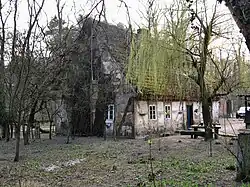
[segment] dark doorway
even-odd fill
[[[186,106],[187,108],[187,128],[191,128],[191,125],[193,125],[193,103],[192,105],[188,105]]]

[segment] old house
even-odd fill
[[[167,100],[160,99],[156,100],[149,100],[141,99],[136,101],[135,102],[135,109],[134,107],[135,113],[134,112],[135,120],[135,126],[137,135],[145,134],[148,132],[165,132],[172,133],[178,129],[185,129],[191,126],[192,124],[197,123],[197,124],[202,122],[202,113],[201,104],[196,100],[186,100],[182,101],[174,100],[167,99]],[[212,115],[214,120],[218,120],[218,109],[219,103],[216,101],[213,102]]]
[[[82,102],[81,107],[84,110],[73,110],[71,115],[66,109],[66,105],[62,105],[61,118],[56,120],[57,126],[67,123],[72,123],[74,129],[78,129],[81,134],[90,134],[97,135],[103,132],[102,128],[103,122],[106,127],[106,131],[107,135],[113,135],[114,131],[119,136],[125,136],[132,137],[144,135],[149,133],[164,132],[173,132],[177,129],[187,128],[193,123],[198,123],[202,121],[201,111],[201,107],[198,101],[199,99],[197,92],[188,93],[186,99],[179,99],[175,96],[173,91],[169,94],[159,96],[155,96],[149,92],[143,95],[134,87],[126,81],[126,69],[129,56],[130,38],[130,34],[128,30],[121,26],[112,25],[91,19],[83,20],[83,25],[80,32],[78,42],[85,44],[85,50],[80,53],[84,54],[85,65],[88,67],[85,71],[85,79],[79,82],[80,88],[85,85],[84,93],[79,91],[78,94],[85,94],[86,102],[78,100],[75,105],[80,108],[79,102]],[[212,110],[214,119],[218,119],[218,102],[214,101]],[[69,115],[74,116],[69,119]],[[138,31],[138,39],[140,33]]]

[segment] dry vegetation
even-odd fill
[[[19,163],[12,163],[14,141],[8,143],[0,142],[1,151],[0,156],[0,186],[85,186],[153,186],[148,179],[150,171],[149,156],[149,146],[147,142],[142,139],[138,140],[120,140],[116,142],[111,140],[105,141],[95,138],[77,138],[70,144],[65,144],[65,138],[61,137],[54,137],[53,141],[45,139],[37,142],[33,142],[30,146],[21,147],[21,159]],[[171,136],[158,139],[153,139],[152,152],[154,171],[156,174],[156,183],[162,181],[163,186],[235,186],[234,178],[235,174],[234,168],[235,164],[235,160],[231,154],[224,148],[224,144],[217,144],[213,141],[213,157],[209,157],[209,144],[201,139],[194,140],[187,136]],[[229,140],[234,144],[229,146],[235,146],[236,141]]]

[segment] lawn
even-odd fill
[[[236,142],[232,140],[228,140],[226,144],[224,140],[220,139],[221,144],[216,144],[219,142],[212,142],[212,157],[209,156],[209,143],[204,141],[201,138],[193,140],[188,136],[168,136],[170,137],[156,138],[152,140],[152,158],[148,159],[150,150],[148,142],[143,139],[129,140],[120,140],[116,141],[110,140],[104,141],[100,138],[77,138],[69,144],[65,144],[65,137],[54,137],[53,140],[44,139],[35,141],[28,146],[21,146],[21,161],[18,163],[12,163],[14,148],[14,141],[8,143],[0,141],[1,152],[0,153],[0,186],[30,186],[35,187],[46,186],[61,186],[69,187],[84,186],[88,187],[97,186],[113,187],[144,186],[163,186],[235,186],[234,178],[236,174],[235,167],[235,160],[232,154],[229,153],[225,146],[233,150]],[[151,162],[156,180],[152,180],[151,169]]]

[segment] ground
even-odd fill
[[[236,141],[229,138],[220,137],[220,140],[212,142],[212,157],[210,154],[210,149],[209,142],[205,142],[202,138],[192,139],[188,136],[181,136],[177,134],[172,136],[157,138],[152,139],[152,159],[149,158],[149,154],[150,150],[148,142],[143,139],[114,141],[111,139],[105,141],[101,138],[77,138],[69,144],[65,144],[66,137],[53,137],[53,140],[48,140],[47,135],[27,146],[21,146],[21,159],[19,163],[12,162],[14,154],[14,141],[7,143],[0,140],[0,186],[30,186],[35,187],[46,186],[80,187],[84,186],[88,187],[97,186],[103,187],[153,186],[153,182],[149,182],[151,170],[150,164],[152,160],[153,170],[156,175],[156,185],[162,183],[162,186],[218,186],[242,186],[234,181],[236,173],[235,168],[235,158],[227,149],[235,150]]]
[[[236,135],[240,132],[237,132],[241,129],[245,129],[245,124],[243,119],[229,118],[220,118],[219,120],[219,124],[220,123],[222,128],[220,129],[220,133],[223,134]]]

